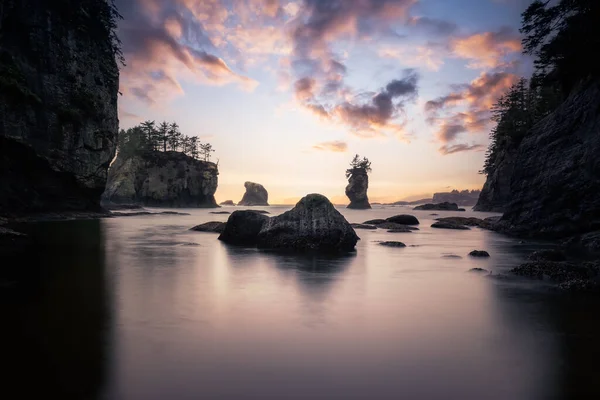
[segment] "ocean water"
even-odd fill
[[[497,278],[544,244],[518,240],[476,228],[464,232],[429,228],[435,217],[455,215],[485,217],[495,214],[469,212],[413,211],[407,207],[380,207],[364,211],[339,209],[351,223],[410,212],[421,220],[420,230],[410,233],[356,230],[361,239],[354,254],[337,258],[265,253],[249,248],[232,247],[218,241],[216,234],[188,231],[192,226],[212,220],[225,221],[228,216],[208,214],[210,210],[179,210],[190,216],[157,215],[86,221],[40,223],[25,227],[36,240],[35,249],[23,261],[27,284],[2,297],[3,328],[0,336],[4,348],[3,392],[15,392],[11,398],[162,399],[557,399],[599,398],[600,325],[597,299],[558,296],[538,282]],[[388,248],[376,244],[381,240],[400,240],[407,248]],[[467,255],[473,249],[489,251],[490,259],[474,259]],[[257,207],[276,215],[291,207]],[[469,272],[475,266],[491,271],[491,275]]]

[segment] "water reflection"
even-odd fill
[[[104,235],[99,221],[83,221],[60,224],[41,224],[27,228],[34,239],[27,253],[23,255],[21,268],[31,271],[10,292],[4,291],[0,308],[3,319],[3,327],[0,331],[0,335],[3,345],[3,361],[2,394],[8,398],[32,398],[93,399],[99,396],[106,379],[107,349],[110,345],[111,307],[108,303],[107,286],[104,267]]]

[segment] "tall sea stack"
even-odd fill
[[[356,209],[370,209],[371,207],[367,194],[369,180],[368,179],[368,174],[371,170],[370,163],[367,158],[360,159],[358,155],[356,155],[351,163],[351,168],[346,170],[346,176],[349,182],[345,190],[345,195],[349,198],[350,202],[347,208]]]
[[[106,184],[108,167],[115,154],[118,128],[117,99],[119,84],[119,69],[114,57],[119,53],[113,33],[114,14],[106,0],[4,0],[0,6],[0,211],[13,212],[64,210],[91,210],[99,207],[100,197]]]

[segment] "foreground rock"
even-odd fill
[[[238,202],[238,206],[269,206],[268,201],[268,193],[266,189],[260,184],[248,181],[243,184],[246,190],[243,196],[242,201]]]
[[[407,246],[403,243],[398,241],[383,241],[377,243],[382,246],[398,248],[403,248]]]
[[[406,225],[419,225],[419,220],[415,217],[411,215],[407,215],[403,214],[402,215],[398,215],[387,218],[386,221],[399,224]]]
[[[109,203],[139,203],[147,206],[168,207],[190,207],[213,208],[218,207],[214,198],[218,183],[218,170],[215,163],[197,160],[180,152],[169,151],[165,152],[153,151],[128,157],[118,156],[111,166],[106,189],[103,195],[103,201]]]
[[[264,225],[269,219],[269,217],[253,211],[243,210],[233,212],[229,217],[224,229],[218,239],[226,243],[237,245],[256,245],[258,240],[258,235]]]
[[[98,210],[102,193],[106,184],[108,167],[115,154],[118,130],[117,106],[119,83],[119,69],[115,60],[110,29],[105,26],[108,22],[98,18],[100,10],[106,11],[103,15],[109,15],[107,2],[18,0],[0,2],[0,137],[0,210],[7,212],[39,212],[77,210]]]
[[[487,251],[479,250],[474,250],[469,253],[469,256],[474,257],[485,258],[490,257],[490,255]]]
[[[351,202],[346,208],[355,209],[370,209],[371,207],[367,196],[368,184],[368,175],[366,170],[361,168],[354,168],[349,177],[348,184],[345,189],[345,193]]]
[[[453,203],[443,202],[444,203],[430,204],[426,204],[420,205],[414,208],[414,210],[428,210],[449,211],[465,211],[465,209],[459,208],[457,204]]]
[[[532,262],[543,261],[566,261],[565,253],[557,249],[551,249],[549,250],[542,250],[536,251],[529,255],[527,259]]]
[[[222,233],[225,229],[226,223],[222,222],[214,221],[210,221],[212,222],[207,222],[196,226],[190,229],[194,231],[205,232]]]
[[[319,194],[310,194],[301,199],[292,210],[271,218],[266,221],[259,234],[257,243],[259,248],[266,249],[296,251],[323,252],[349,252],[354,250],[356,244],[359,239],[351,225],[347,221],[334,207],[326,197]]]
[[[470,228],[464,225],[459,224],[450,222],[444,222],[440,221],[431,225],[432,228],[442,229],[463,230],[469,230]]]
[[[222,202],[219,204],[222,206],[235,206],[236,204],[231,200],[227,200]]]
[[[535,279],[546,280],[558,284],[558,288],[563,291],[586,292],[600,293],[600,265],[599,261],[591,262],[542,261],[533,261],[521,265],[511,270],[512,273],[521,276]]]

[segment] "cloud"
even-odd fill
[[[432,18],[424,17],[411,17],[408,22],[408,25],[433,35],[443,36],[447,36],[455,34],[458,30],[458,25],[454,23],[449,21]]]
[[[491,73],[482,73],[478,77],[468,84],[454,86],[456,90],[438,98],[427,102],[424,107],[428,123],[436,127],[435,139],[444,145],[439,149],[442,154],[450,154],[462,151],[480,150],[480,145],[455,144],[465,134],[475,134],[484,132],[489,127],[491,115],[490,110],[492,106],[503,93],[519,78],[515,75],[507,72],[493,72]],[[462,109],[457,110],[458,106]]]
[[[177,0],[172,2],[160,2],[152,0],[118,0],[119,8],[124,17],[119,27],[119,35],[123,43],[123,50],[127,65],[122,71],[121,90],[126,97],[131,97],[148,104],[158,101],[166,101],[183,93],[181,81],[188,81],[200,84],[222,85],[236,83],[246,90],[251,90],[257,85],[256,81],[233,71],[224,60],[206,49],[215,48],[207,35],[205,27],[197,20],[189,17],[194,13],[200,13],[199,9],[185,7],[195,7],[199,4],[192,1]],[[216,6],[215,2],[206,2],[204,6],[211,5]]]
[[[432,44],[425,45],[420,45],[402,46],[398,45],[392,46],[383,46],[377,50],[379,57],[393,59],[400,61],[404,65],[412,67],[422,67],[434,71],[438,71],[444,63],[444,52],[439,50]]]
[[[346,142],[340,141],[332,141],[330,142],[325,142],[319,143],[313,146],[313,150],[314,149],[322,151],[341,152],[346,152],[348,148],[348,146]]]
[[[507,56],[514,54],[519,54],[521,50],[521,40],[518,34],[513,33],[511,29],[507,28],[503,28],[496,32],[486,32],[452,39],[450,43],[451,50],[456,57],[463,58],[471,61],[467,67],[476,69],[495,68],[507,62]]]
[[[442,154],[447,155],[456,153],[460,152],[471,151],[482,151],[486,148],[484,145],[476,144],[468,145],[470,144],[464,144],[446,145],[442,146],[439,150]]]

